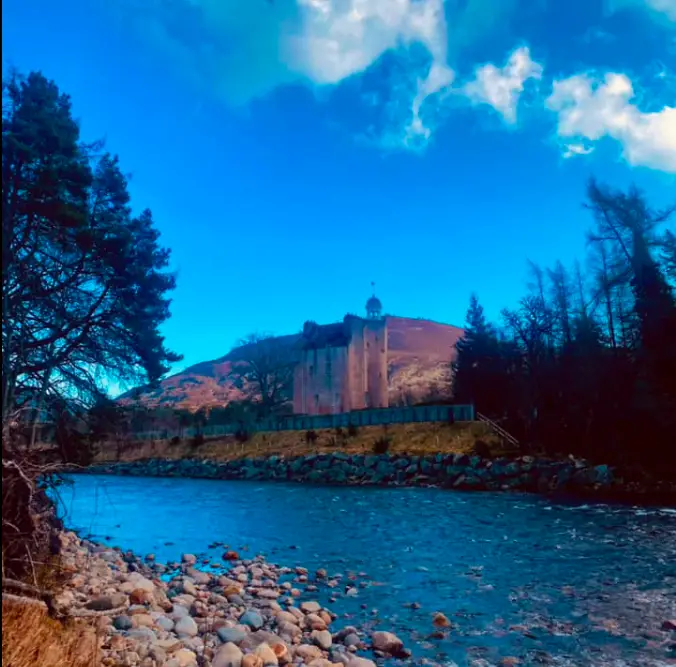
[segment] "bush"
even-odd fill
[[[354,437],[358,435],[358,428],[355,424],[350,424],[347,429],[348,437]]]
[[[181,443],[181,439],[179,436],[175,436],[171,438],[170,443],[172,445],[178,445]]]
[[[373,446],[373,450],[374,454],[384,454],[388,452],[391,444],[390,438],[386,437],[381,437],[376,440]]]
[[[202,445],[205,441],[204,435],[200,433],[194,436],[192,440],[192,445],[195,447]]]
[[[313,444],[317,441],[318,437],[318,434],[313,430],[308,430],[305,435],[305,439],[307,443]]]
[[[335,432],[336,436],[342,437],[344,434],[342,427],[339,426],[335,428]]]
[[[250,435],[245,428],[239,428],[234,434],[236,441],[242,443],[246,442],[250,439]]]
[[[485,441],[478,439],[474,444],[473,449],[473,453],[483,458],[489,457],[491,453],[489,445]]]

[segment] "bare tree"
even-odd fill
[[[239,345],[230,354],[231,367],[230,376],[234,385],[244,393],[246,399],[259,406],[259,413],[262,418],[277,413],[292,397],[293,375],[296,359],[293,337],[276,337],[269,334],[251,333],[241,340]]]

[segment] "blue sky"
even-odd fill
[[[171,0],[4,0],[3,5],[3,63],[25,72],[39,68],[71,96],[85,139],[104,138],[131,175],[134,206],[151,208],[179,275],[171,320],[163,327],[169,346],[185,355],[183,366],[222,355],[248,331],[297,332],[306,318],[326,323],[362,310],[373,280],[388,313],[462,324],[470,293],[475,290],[493,318],[523,293],[528,258],[546,266],[583,257],[588,216],[580,206],[590,174],[619,188],[635,181],[658,206],[676,194],[676,0]]]

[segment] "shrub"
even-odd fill
[[[250,439],[250,435],[245,428],[239,428],[234,434],[236,441],[242,443],[246,442]]]
[[[349,424],[347,432],[349,437],[353,437],[357,436],[358,432],[358,427],[353,424]]]
[[[335,432],[336,436],[342,437],[344,434],[342,427],[339,426],[335,428]]]
[[[181,443],[181,439],[179,436],[175,436],[171,438],[170,443],[172,445],[178,445]]]
[[[313,444],[317,441],[318,437],[318,434],[313,430],[308,430],[305,435],[305,439],[307,443],[309,443]]]
[[[200,433],[198,433],[193,437],[192,441],[192,445],[196,447],[201,445],[204,444],[205,440],[204,435]]]
[[[373,446],[373,450],[374,454],[384,454],[388,452],[391,444],[391,440],[387,437],[381,437],[375,441]]]
[[[485,441],[478,439],[474,444],[473,449],[473,453],[483,458],[489,457],[491,453],[489,445]]]

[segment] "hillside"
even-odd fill
[[[424,320],[387,316],[389,353],[388,360],[390,383],[390,402],[395,404],[405,400],[418,400],[425,397],[433,387],[443,387],[448,381],[449,364],[457,341],[462,335],[463,330],[457,327]],[[222,406],[241,397],[240,392],[233,385],[229,377],[232,358],[238,353],[236,348],[219,359],[198,363],[162,381],[157,389],[140,393],[139,400],[148,407],[172,407],[196,410],[204,406]],[[138,393],[126,393],[120,400],[127,401]],[[292,345],[297,335],[283,337]]]

